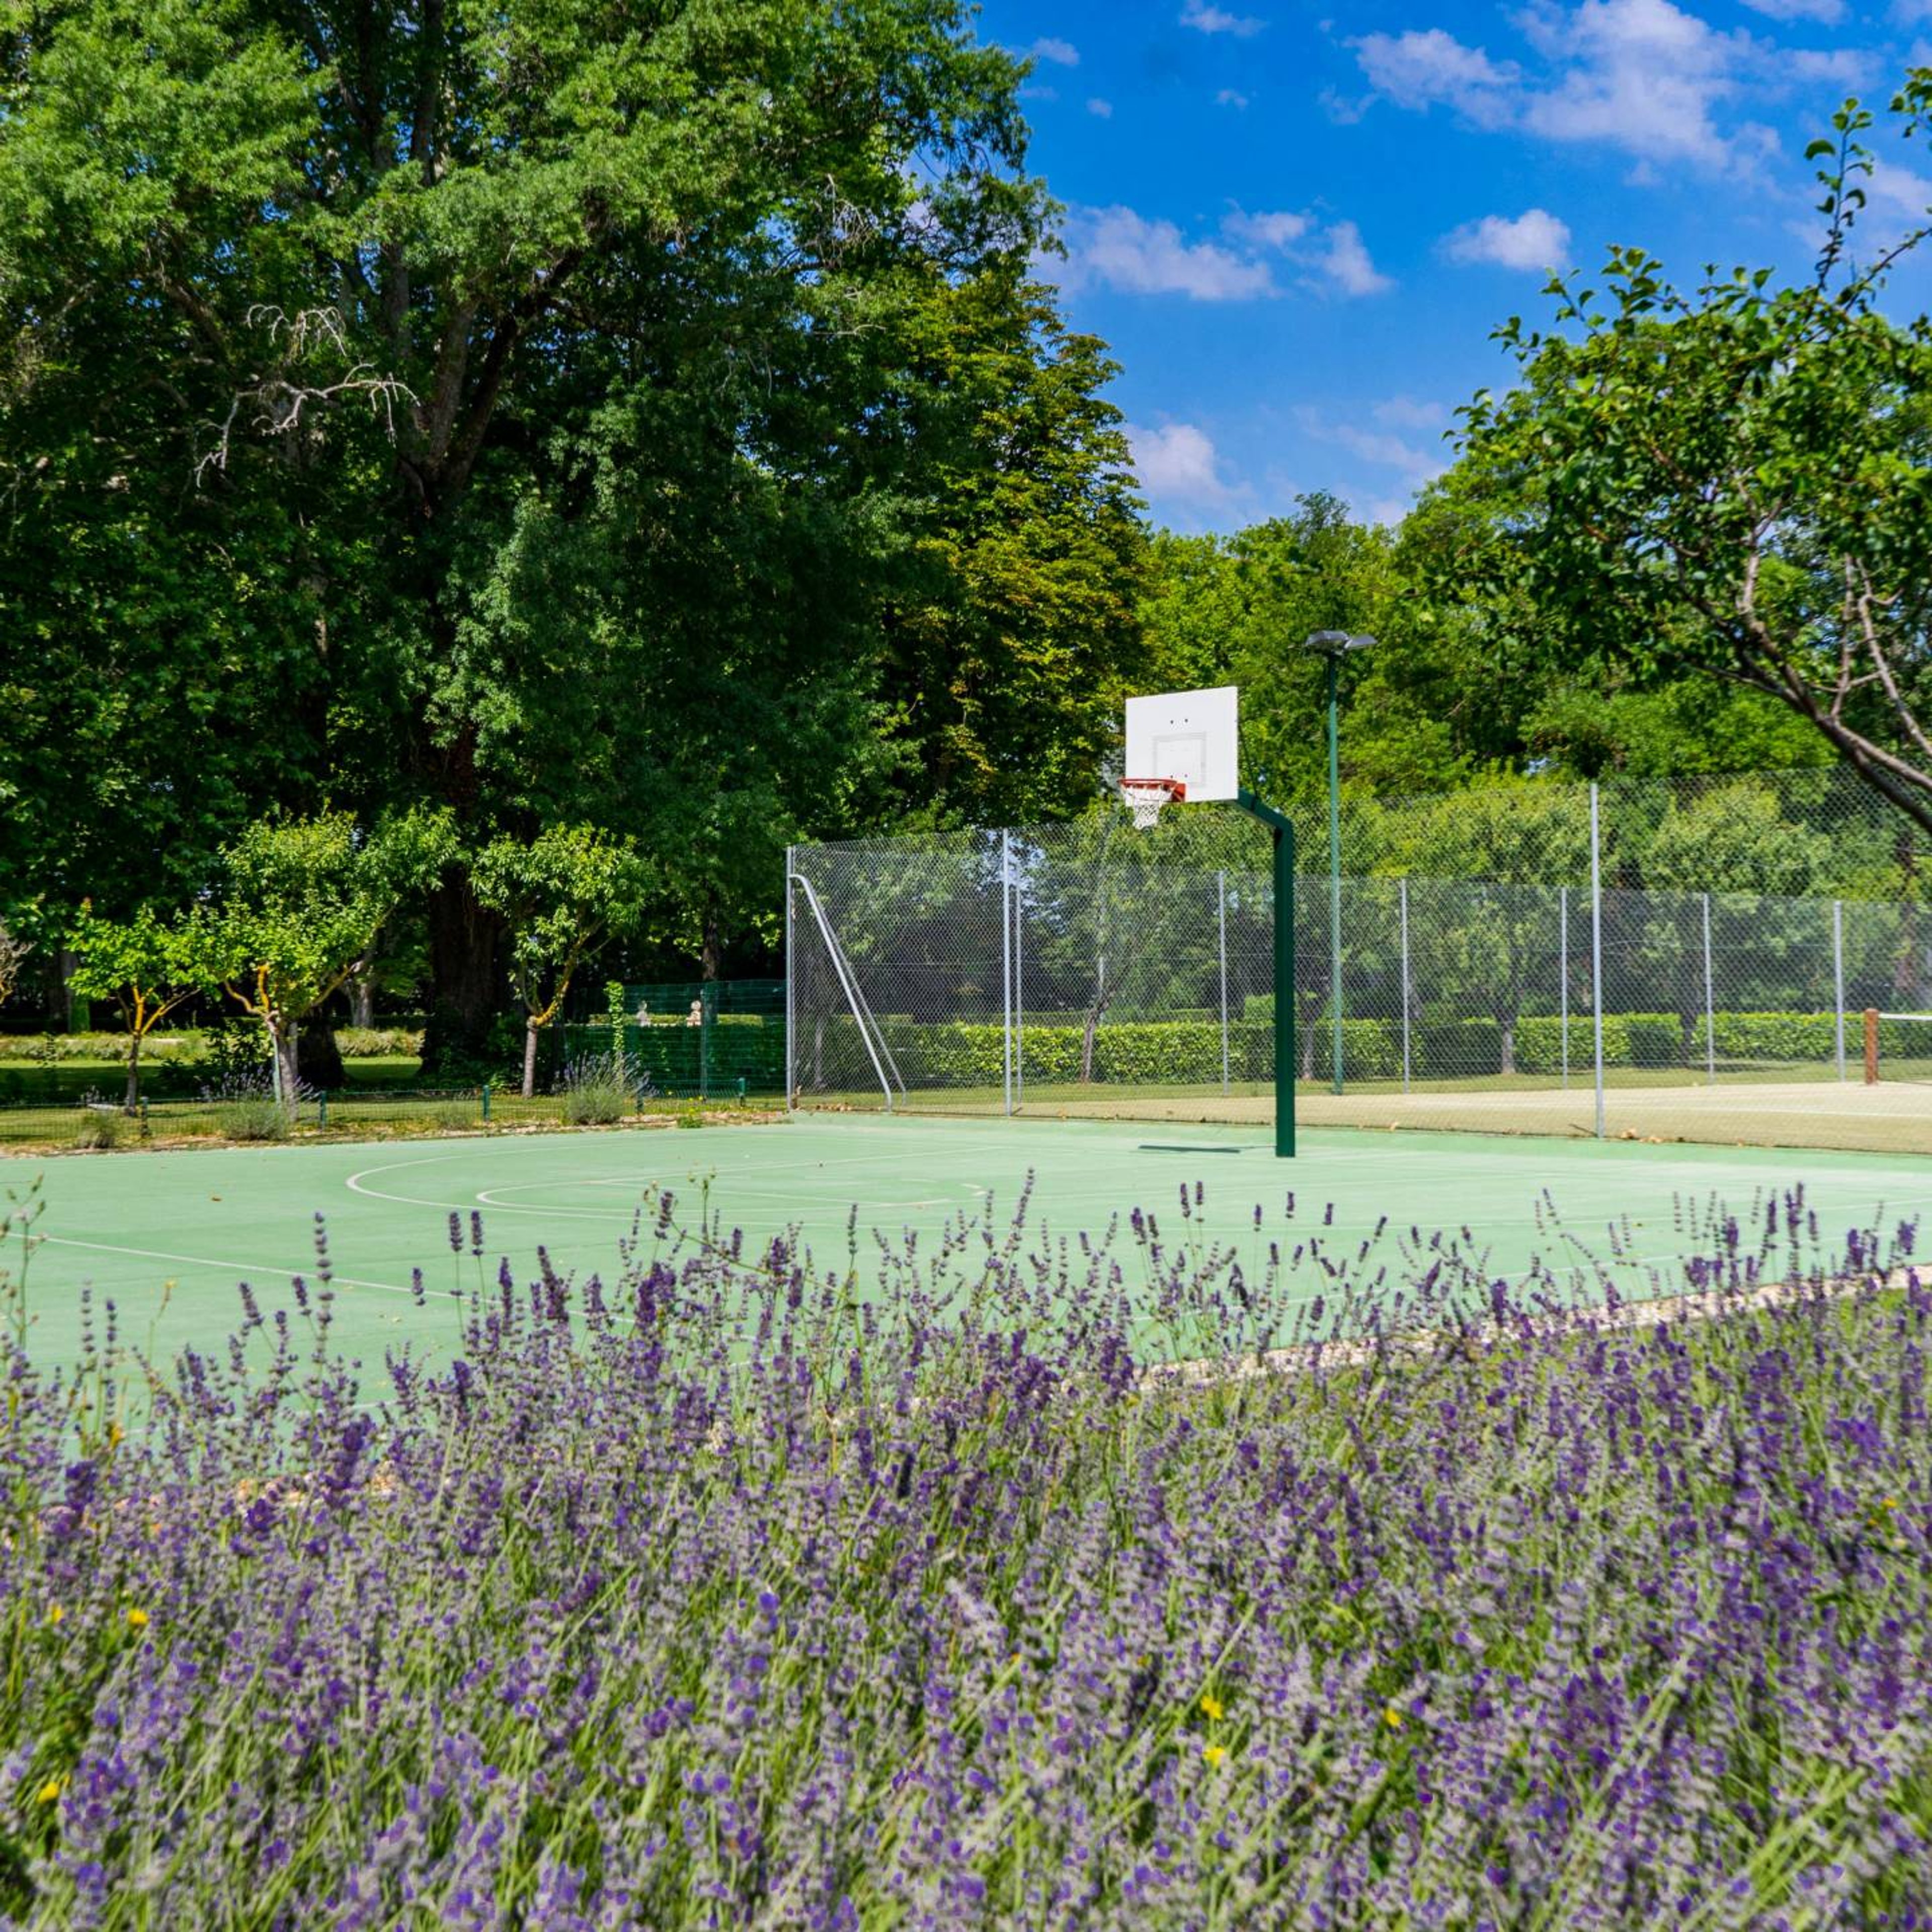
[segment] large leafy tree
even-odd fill
[[[11,523],[0,537],[0,694],[19,728],[0,754],[0,785],[15,799],[0,854],[51,898],[122,903],[179,892],[267,806],[368,812],[413,800],[450,807],[470,849],[553,822],[597,821],[662,845],[668,892],[714,934],[772,890],[788,826],[841,809],[880,722],[877,622],[937,500],[929,393],[954,380],[926,338],[934,310],[982,278],[1028,328],[1016,269],[1040,239],[1042,200],[1022,172],[1017,63],[974,41],[962,0],[694,0],[298,4],[76,0],[22,20],[0,46],[0,471]],[[431,1054],[478,1036],[502,995],[504,929],[458,860],[430,896]],[[1041,367],[1066,359],[1039,329]]]
[[[1932,831],[1932,672],[1924,558],[1932,546],[1932,331],[1923,319],[1901,326],[1881,310],[1888,271],[1927,231],[1861,260],[1852,247],[1871,163],[1858,142],[1871,118],[1853,101],[1837,116],[1834,137],[1816,144],[1826,226],[1814,274],[1796,286],[1777,286],[1768,270],[1714,272],[1685,292],[1641,248],[1613,249],[1600,290],[1559,278],[1553,332],[1511,321],[1499,333],[1522,362],[1523,381],[1507,394],[1481,396],[1468,412],[1466,467],[1509,507],[1460,561],[1462,576],[1526,614],[1514,637],[1517,664],[1534,678],[1594,665],[1654,685],[1692,675],[1772,698],[1805,721],[1882,796]],[[1932,104],[1932,70],[1916,74],[1893,105],[1911,133]]]
[[[932,488],[910,529],[900,585],[887,610],[882,694],[899,756],[886,795],[898,818],[910,810],[983,824],[1010,824],[1077,811],[1098,795],[1102,754],[1118,734],[1123,702],[1147,670],[1138,609],[1146,544],[1120,412],[1100,393],[1115,370],[1096,338],[1064,331],[1044,290],[1014,272],[932,290],[915,341],[906,385]]]

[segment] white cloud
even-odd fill
[[[1372,406],[1375,419],[1386,427],[1414,431],[1442,430],[1449,427],[1453,413],[1448,404],[1402,395],[1384,399]]]
[[[1394,280],[1377,271],[1356,224],[1350,220],[1336,223],[1326,232],[1325,246],[1316,258],[1316,267],[1347,296],[1363,296],[1384,292],[1394,287]]]
[[[1207,302],[1249,299],[1276,292],[1268,263],[1209,241],[1188,242],[1170,221],[1146,219],[1126,207],[1076,212],[1069,222],[1069,260],[1062,283],[1073,288],[1090,282],[1131,293],[1177,293]]]
[[[1915,222],[1924,219],[1932,208],[1932,179],[1892,162],[1877,159],[1864,184],[1870,202],[1874,210],[1883,210]]]
[[[1352,43],[1364,72],[1372,87],[1402,107],[1420,110],[1438,101],[1452,106],[1479,125],[1492,127],[1505,124],[1513,112],[1511,92],[1520,75],[1513,64],[1494,62],[1484,50],[1465,46],[1442,29],[1412,30],[1398,35],[1375,33]]]
[[[1444,105],[1483,128],[1510,128],[1557,142],[1604,142],[1636,155],[1639,180],[1660,180],[1669,163],[1688,161],[1718,171],[1738,170],[1778,147],[1771,128],[1750,119],[1731,120],[1737,102],[1798,82],[1824,79],[1850,85],[1864,73],[1864,58],[1849,49],[1814,51],[1779,48],[1742,28],[1721,32],[1672,0],[1533,0],[1513,18],[1535,58],[1527,67],[1462,43],[1441,28],[1370,34],[1351,43],[1375,97],[1414,112]],[[1784,17],[1823,18],[1819,9],[1842,0],[1767,0]],[[1353,119],[1360,107],[1332,94],[1327,101],[1332,118]]]
[[[1806,20],[1832,26],[1841,20],[1844,11],[1843,0],[1743,0],[1745,6],[1772,20],[1784,22]]]
[[[1536,16],[1530,23],[1535,37],[1566,66],[1555,87],[1531,94],[1524,103],[1522,123],[1529,130],[1561,141],[1602,141],[1628,149],[1648,161],[1676,158],[1719,166],[1734,159],[1734,142],[1719,130],[1712,113],[1718,102],[1739,91],[1738,70],[1754,51],[1748,34],[1722,34],[1668,0],[1586,0],[1568,17]],[[1738,131],[1748,146],[1760,144],[1759,130],[1747,128]]]
[[[1801,81],[1828,80],[1849,88],[1864,86],[1872,71],[1872,57],[1856,49],[1845,48],[1830,50],[1780,50],[1778,57],[1792,77]]]
[[[1180,20],[1181,24],[1209,34],[1225,33],[1245,39],[1260,32],[1268,23],[1258,17],[1231,14],[1210,0],[1185,0]]]
[[[1086,108],[1089,114],[1102,119],[1111,119],[1114,111],[1111,102],[1102,98],[1093,97],[1086,100]]]
[[[1220,474],[1220,461],[1211,440],[1196,425],[1174,422],[1156,428],[1128,424],[1126,429],[1139,482],[1150,496],[1208,509],[1224,507],[1246,493],[1226,482]]]
[[[1256,249],[1286,250],[1306,236],[1312,226],[1311,217],[1300,212],[1280,212],[1250,214],[1238,208],[1222,220],[1223,232],[1231,238]]]
[[[1424,449],[1386,430],[1373,430],[1353,422],[1333,420],[1318,410],[1304,409],[1297,411],[1297,418],[1304,430],[1312,439],[1342,448],[1362,463],[1396,472],[1414,487],[1438,476],[1448,466],[1448,453],[1440,448]]]
[[[1250,104],[1250,97],[1231,88],[1223,88],[1216,95],[1216,104],[1244,110]]]
[[[1450,260],[1463,263],[1486,263],[1519,270],[1540,270],[1567,266],[1571,233],[1564,222],[1540,208],[1532,208],[1515,218],[1492,214],[1460,226],[1444,238],[1442,249]]]
[[[1190,239],[1175,224],[1118,206],[1071,210],[1066,231],[1067,260],[1063,266],[1042,260],[1040,270],[1071,292],[1089,286],[1138,294],[1179,294],[1200,302],[1240,301],[1276,296],[1284,292],[1275,274],[1277,260],[1294,266],[1304,285],[1358,296],[1382,293],[1395,284],[1376,268],[1357,224],[1345,220],[1324,225],[1309,213],[1290,211],[1250,212],[1237,207],[1223,218],[1218,238]]]
[[[1071,68],[1079,64],[1079,55],[1076,47],[1063,38],[1046,37],[1036,40],[1027,51],[1028,57],[1036,62],[1048,62]]]

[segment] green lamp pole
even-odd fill
[[[1346,654],[1371,647],[1376,640],[1370,635],[1338,631],[1313,632],[1305,640],[1304,648],[1321,652],[1325,659],[1330,864],[1332,1046],[1331,1056],[1332,1090],[1339,1096],[1344,1090],[1340,857],[1338,728],[1338,676],[1340,661]]]

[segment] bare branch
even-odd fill
[[[250,377],[236,394],[212,445],[196,462],[195,481],[200,485],[210,470],[226,471],[237,420],[252,406],[254,427],[278,437],[292,437],[302,431],[307,418],[350,396],[363,397],[394,440],[397,404],[416,400],[413,394],[400,378],[382,373],[371,363],[352,359],[351,344],[340,313],[328,308],[300,310],[292,316],[272,305],[257,304],[247,312],[249,326],[266,331],[269,348],[283,350],[280,365]],[[325,357],[348,362],[346,371],[327,381],[303,382],[293,372],[302,362]]]

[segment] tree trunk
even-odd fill
[[[305,1084],[320,1090],[334,1090],[346,1084],[346,1072],[332,1024],[317,1015],[305,1018],[297,1032],[297,1064],[300,1078]]]
[[[63,1034],[91,1030],[92,1016],[91,1003],[80,999],[72,989],[70,976],[78,963],[76,954],[62,946],[56,955],[58,976],[58,1012],[60,1022],[58,1030]]]
[[[350,1024],[367,1030],[374,1026],[374,1000],[375,988],[373,972],[356,975],[349,981],[348,989],[350,1007]]]
[[[271,1028],[271,1042],[279,1076],[280,1096],[285,1108],[292,1115],[298,1102],[299,1090],[298,1029],[291,1023]]]
[[[501,917],[478,903],[466,874],[452,873],[430,894],[428,905],[430,978],[429,1007],[423,1045],[422,1072],[430,1079],[463,1071],[462,1063],[488,1057],[490,1026],[501,1008],[505,980],[501,963],[504,928]]]
[[[534,1096],[539,1034],[539,1026],[533,1017],[526,1021],[521,1091],[523,1097],[528,1100]]]
[[[1082,1046],[1080,1084],[1092,1084],[1096,1030],[1108,1003],[1104,953],[1097,960],[1094,996],[1085,1018]]]
[[[128,1114],[136,1113],[139,1102],[139,1070],[142,1036],[139,1033],[130,1033],[124,1108]]]
[[[1515,1046],[1516,1016],[1512,1013],[1504,1016],[1498,1016],[1501,1052],[1500,1074],[1507,1076],[1514,1076],[1516,1071]]]
[[[702,917],[701,973],[706,982],[716,982],[723,977],[723,955],[718,905],[715,896],[706,895]]]

